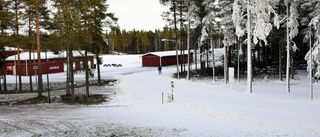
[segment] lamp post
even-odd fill
[[[313,71],[312,66],[312,59],[313,61],[312,56],[313,56],[312,53],[312,26],[310,26],[310,33],[311,31],[310,40],[310,44],[309,42],[310,46],[310,68],[309,73],[310,77],[309,75],[310,79],[310,99],[313,100],[313,76],[312,71],[313,73],[312,69]]]
[[[163,39],[160,41],[168,41],[175,42],[176,48],[176,53],[177,67],[177,74],[179,80],[179,65],[178,52],[178,42],[176,40],[170,39]]]

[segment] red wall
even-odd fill
[[[148,54],[144,56],[142,56],[142,66],[160,66],[160,57],[156,56],[152,54]],[[162,66],[176,65],[177,64],[176,57],[177,56],[166,56],[161,58],[161,62]],[[184,56],[179,55],[178,60],[179,60],[179,64],[183,63],[183,57],[186,64],[187,62],[188,55],[184,55]],[[193,53],[191,53],[190,56],[190,62],[193,62]]]
[[[142,59],[142,66],[159,66],[160,64],[160,57],[150,54],[143,56]]]

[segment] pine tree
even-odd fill
[[[313,6],[316,6],[312,9],[314,9],[310,14],[310,15],[312,18],[308,25],[309,27],[309,31],[313,33],[310,36],[309,34],[310,47],[311,47],[308,53],[306,54],[305,59],[306,61],[307,59],[308,66],[307,70],[310,72],[309,77],[313,77],[316,79],[320,79],[320,52],[319,54],[320,48],[320,2],[318,2]],[[315,42],[312,42],[313,41]],[[313,75],[315,76],[312,76]]]
[[[76,45],[78,38],[77,40],[76,34],[79,33],[81,25],[80,20],[80,10],[79,5],[80,5],[79,1],[65,0],[55,0],[55,5],[54,5],[57,9],[58,10],[55,14],[54,20],[54,24],[56,29],[56,31],[61,38],[62,48],[66,49],[67,57],[67,78],[66,91],[66,95],[74,95],[74,84],[73,55],[73,49],[77,49],[79,45]]]
[[[225,59],[224,74],[225,81],[227,84],[228,60],[228,51],[227,53],[228,46],[230,46],[236,43],[235,32],[234,26],[232,20],[232,5],[233,1],[218,1],[220,2],[209,0],[205,0],[207,1],[204,1],[203,5],[206,5],[206,9],[207,13],[206,17],[202,20],[203,28],[207,31],[202,31],[202,36],[201,41],[203,41],[209,38],[211,42],[211,44],[214,39],[218,39],[213,37],[221,31],[221,29],[220,25],[224,27],[222,33],[223,31],[224,38],[223,42],[225,47],[225,54],[224,61]],[[214,76],[215,78],[214,71],[214,47],[212,47],[213,65],[213,78],[215,81]],[[222,20],[220,21],[215,20],[219,17]]]
[[[29,0],[27,0],[26,3],[26,17],[28,20],[28,34],[29,40],[28,44],[29,52],[29,64],[30,64],[28,68],[29,69],[28,73],[30,74],[29,77],[29,87],[30,85],[29,89],[31,93],[33,91],[32,74],[32,68],[33,70],[31,63],[32,65],[32,59],[31,55],[32,49],[32,35],[33,31],[32,30],[32,25],[34,24],[33,20],[34,22],[34,8],[32,7],[33,3],[33,1]]]
[[[19,30],[21,23],[19,22],[21,18],[23,13],[20,11],[23,7],[22,2],[21,4],[21,0],[13,0],[13,6],[15,13],[14,11],[15,17],[15,26],[16,38],[16,42],[18,58],[18,65],[16,69],[18,73],[19,88],[18,88],[21,93],[22,91],[22,87],[21,70],[20,53],[20,43]]]
[[[269,32],[273,29],[273,25],[277,27],[278,28],[280,27],[280,23],[279,20],[278,15],[275,11],[271,5],[273,4],[268,0],[247,0],[246,3],[241,3],[244,1],[236,0],[235,1],[233,5],[233,16],[232,16],[234,24],[235,24],[236,34],[239,37],[244,36],[245,32],[247,32],[247,51],[248,49],[247,56],[247,88],[248,92],[252,93],[252,48],[251,44],[258,44],[259,40],[262,40],[265,44],[269,43],[267,41],[267,36],[271,33]],[[245,31],[245,30],[241,24],[245,22],[247,25],[247,31]],[[271,15],[275,16],[274,17],[274,21],[273,23],[274,24],[270,23],[271,21]],[[247,20],[245,20],[245,15],[247,18]]]
[[[4,78],[3,83],[4,87],[4,91],[7,92],[6,80],[6,76],[5,67],[6,67],[5,62],[5,54],[6,54],[4,49],[5,45],[5,41],[4,36],[5,30],[9,29],[12,23],[12,19],[11,18],[12,14],[9,10],[10,1],[4,0],[0,0],[0,18],[1,36],[0,44],[1,54],[1,63],[0,67],[5,70],[1,70],[2,75],[3,73]]]
[[[104,26],[113,27],[114,21],[117,21],[117,18],[114,17],[114,14],[105,12],[107,11],[107,9],[106,0],[88,0],[87,4],[88,6],[88,11],[89,15],[88,20],[88,28],[89,32],[88,32],[90,37],[92,46],[93,48],[91,51],[96,54],[97,66],[98,78],[98,82],[100,85],[101,81],[100,68],[101,60],[99,56],[101,52],[101,50],[106,44],[101,36],[102,34],[103,36],[103,28]]]

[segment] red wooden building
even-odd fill
[[[152,66],[164,66],[175,65],[177,64],[176,51],[166,51],[164,52],[151,52],[146,54],[142,56],[142,65],[143,67]],[[186,53],[182,55],[181,56],[180,51],[178,51],[178,56],[179,64],[186,63],[187,63],[188,53],[187,51],[183,52]],[[190,62],[193,62],[193,53],[190,53]]]
[[[67,63],[66,52],[62,52],[59,54],[55,54],[52,52],[47,52],[48,73],[57,73],[66,71],[67,67]],[[31,68],[31,75],[35,75],[37,74],[38,64],[37,57],[37,53],[31,53],[31,62],[30,64],[29,57],[29,53],[27,52],[23,52],[25,53],[20,53],[20,65],[21,75],[24,76],[29,76],[30,74],[30,66]],[[9,56],[6,60],[6,64],[5,68],[8,73],[6,74],[10,75],[14,75],[18,74],[17,70],[18,66],[18,56],[16,55],[12,55],[14,56]],[[80,52],[79,51],[74,51],[73,53],[73,57],[74,63],[73,65],[74,69],[80,69],[83,65],[84,58]],[[42,74],[47,74],[47,72],[46,57],[45,52],[41,52],[41,62]],[[88,62],[89,68],[93,68],[94,67],[94,63],[93,59],[94,55],[92,54],[88,54]]]

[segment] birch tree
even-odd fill
[[[294,37],[298,35],[299,32],[298,27],[299,27],[298,18],[299,15],[297,10],[298,6],[298,1],[296,0],[286,0],[287,14],[287,52],[287,56],[286,75],[286,79],[287,89],[287,93],[290,93],[290,68],[292,61],[291,63],[290,51],[296,51],[297,49],[297,47],[293,40]],[[289,4],[290,2],[290,6],[289,8]],[[291,45],[293,46],[290,46]]]

